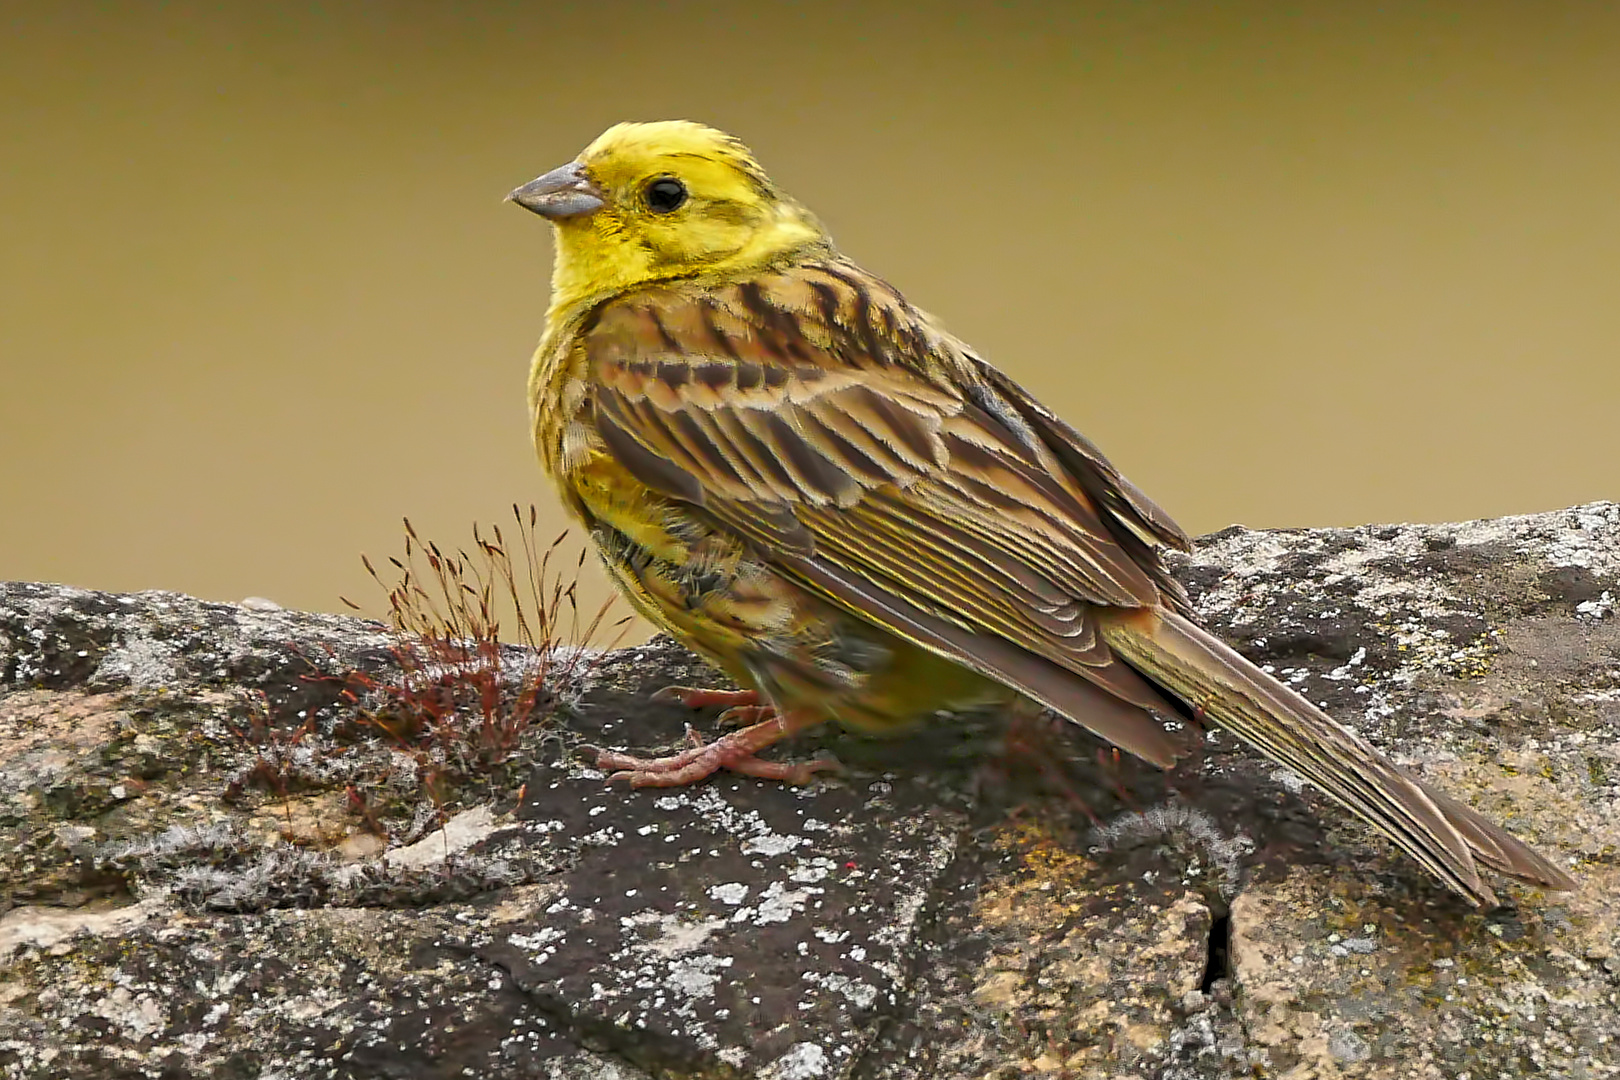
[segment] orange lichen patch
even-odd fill
[[[268,799],[243,823],[246,832],[260,834],[266,843],[274,843],[277,839],[311,849],[342,848],[360,832],[360,823],[349,811],[344,793],[328,791],[314,794],[290,795],[283,798]]]
[[[1036,820],[1009,823],[990,841],[995,849],[1016,856],[1006,873],[987,883],[972,911],[983,934],[992,944],[971,989],[974,1002],[1029,1039],[1025,1068],[1036,1074],[1092,1075],[1091,1067],[1150,1054],[1165,1043],[1175,1025],[1174,1004],[1198,989],[1207,963],[1206,948],[1212,916],[1203,900],[1193,893],[1164,893],[1107,873],[1095,861],[1061,843]],[[1159,973],[1146,983],[1139,976],[1145,969]]]
[[[975,911],[981,919],[992,925],[1058,921],[1079,913],[1084,894],[1075,894],[1075,886],[1095,871],[1095,864],[1084,857],[1066,849],[1035,821],[1013,822],[1000,830],[991,842],[996,849],[1022,856],[1019,871],[1000,881],[981,896]]]
[[[44,690],[22,690],[0,698],[0,770],[24,756],[43,750],[52,757],[61,755],[65,765],[66,755],[94,748],[109,741],[126,715],[119,707],[121,694],[97,694]],[[29,764],[34,767],[48,763],[37,759]]]

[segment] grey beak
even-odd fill
[[[551,171],[511,192],[506,198],[539,215],[553,220],[587,215],[601,208],[605,201],[605,196],[591,180],[581,164],[574,162]]]

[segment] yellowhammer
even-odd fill
[[[598,751],[598,762],[640,786],[689,784],[721,768],[802,783],[822,762],[775,764],[754,754],[787,735],[830,719],[870,731],[892,731],[944,709],[1031,699],[1162,768],[1185,749],[1157,717],[1178,717],[1171,694],[1319,786],[1476,905],[1496,902],[1478,867],[1561,890],[1574,887],[1566,874],[1502,829],[1420,781],[1199,627],[1158,549],[1187,546],[1187,536],[1087,440],[885,283],[842,256],[815,217],[774,185],[741,142],[688,121],[615,125],[570,163],[515,190],[510,198],[555,225],[557,252],[545,335],[535,356],[528,390],[538,454],[572,513],[585,523],[611,575],[642,614],[753,691],[673,690],[688,704],[730,703],[754,725],[660,760]]]

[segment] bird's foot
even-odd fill
[[[722,690],[677,686],[667,686],[651,695],[651,700],[661,702],[677,702],[694,709],[718,706],[726,707],[717,719],[720,724],[730,726],[750,725],[771,719],[777,714],[775,707],[767,702],[758,690]]]
[[[762,706],[763,700],[758,690],[719,690],[673,685],[662,688],[651,695],[651,700],[657,702],[676,702],[695,709],[713,706],[742,707]]]
[[[766,704],[751,704],[747,705],[738,705],[727,709],[718,716],[717,722],[722,725],[735,727],[754,724],[771,719],[777,715],[776,707]]]
[[[797,763],[778,763],[757,758],[757,751],[805,727],[813,726],[817,721],[795,720],[790,717],[774,716],[767,720],[707,743],[689,726],[688,739],[692,744],[690,749],[666,757],[648,759],[587,746],[582,749],[595,755],[597,767],[615,770],[609,778],[609,782],[625,778],[632,788],[685,786],[701,780],[723,769],[762,779],[771,779],[797,785],[809,783],[815,773],[841,767],[835,759],[819,758]]]

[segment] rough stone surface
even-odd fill
[[[802,791],[728,776],[682,791],[609,791],[573,750],[585,742],[650,750],[679,744],[686,722],[712,728],[713,716],[647,702],[650,688],[710,677],[668,642],[604,655],[495,775],[426,796],[398,748],[355,716],[349,672],[394,679],[389,636],[375,623],[151,594],[116,596],[34,584],[0,585],[0,1073],[6,1080],[107,1077],[520,1077],[609,1080],[673,1077],[859,1078],[1602,1077],[1619,1075],[1620,615],[1620,507],[1605,502],[1547,514],[1462,524],[1213,534],[1177,567],[1210,626],[1408,765],[1569,864],[1581,887],[1567,896],[1501,886],[1513,908],[1475,912],[1294,777],[1212,732],[1202,758],[1167,776],[1118,758],[1073,728],[952,718],[904,739],[874,744],[832,731],[779,752],[836,752],[846,771]],[[252,783],[271,760],[282,786]]]

